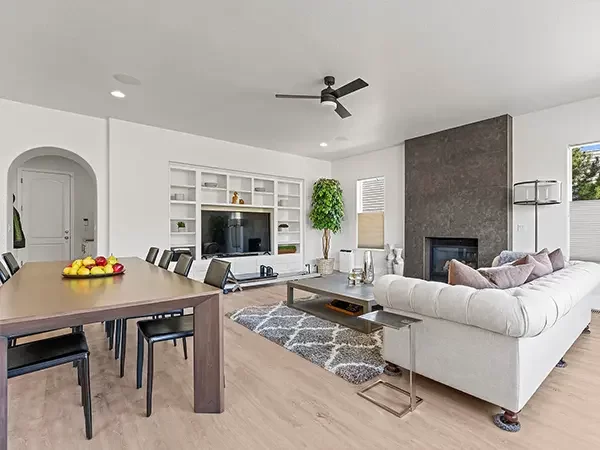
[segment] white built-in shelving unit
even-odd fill
[[[190,249],[195,256],[197,243],[196,235],[197,231],[197,182],[197,170],[185,167],[173,166],[170,171],[170,220],[169,227],[171,247],[186,247]],[[183,222],[186,226],[181,229],[177,226],[179,222]]]
[[[295,247],[295,253],[301,269],[304,235],[303,216],[304,218],[303,184],[301,180],[297,180],[195,166],[171,163],[170,168],[170,248],[189,248],[195,256],[200,257],[202,241],[201,236],[201,218],[203,209],[222,209],[236,211],[253,210],[271,213],[271,257],[281,254],[289,255],[290,246]],[[238,196],[238,204],[231,203],[235,192]],[[178,221],[187,225],[180,231],[177,226]],[[281,253],[279,253],[280,246],[285,246]]]

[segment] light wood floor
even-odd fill
[[[600,449],[600,317],[595,314],[591,334],[582,336],[566,356],[568,368],[554,370],[521,414],[523,430],[512,435],[498,429],[491,423],[491,415],[500,411],[494,406],[426,379],[418,378],[419,395],[425,400],[416,412],[400,420],[356,395],[358,388],[225,318],[226,411],[220,415],[196,415],[192,409],[192,363],[183,359],[181,345],[175,348],[169,343],[161,343],[156,352],[153,415],[145,418],[145,389],[135,390],[135,326],[129,326],[126,378],[118,379],[118,363],[108,351],[101,324],[85,326],[91,350],[94,439],[85,441],[83,414],[74,369],[64,366],[9,381],[9,449],[244,449],[506,449]],[[225,311],[251,304],[272,303],[285,299],[285,286],[273,286],[225,296]],[[406,388],[406,379],[390,380]],[[391,398],[386,390],[383,398]]]

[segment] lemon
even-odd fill
[[[104,272],[108,274],[110,274],[114,273],[113,265],[111,264],[107,264],[104,268]]]
[[[63,274],[65,275],[69,275],[70,273],[71,267],[65,267],[63,270]]]
[[[90,274],[90,270],[88,268],[84,267],[80,267],[77,271],[77,275],[84,276],[84,275],[88,275]]]
[[[79,267],[78,266],[74,266],[70,268],[68,274],[71,275],[78,275],[78,271]]]

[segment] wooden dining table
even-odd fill
[[[193,308],[194,313],[193,362],[194,384],[194,412],[199,413],[220,413],[224,411],[223,321],[222,293],[220,289],[187,278],[132,257],[119,259],[125,267],[125,274],[106,278],[74,279],[63,278],[61,274],[68,262],[28,262],[9,280],[0,289],[0,450],[7,450],[8,418],[8,394],[7,371],[8,337],[111,320],[127,317],[145,316],[185,308]]]

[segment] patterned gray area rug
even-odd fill
[[[251,330],[323,368],[354,384],[361,384],[381,374],[385,365],[381,355],[382,343],[382,330],[375,332],[368,335],[288,307],[282,302],[274,305],[256,306],[246,307],[227,314],[229,318]]]

